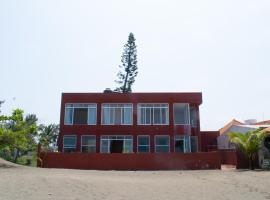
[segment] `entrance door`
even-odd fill
[[[175,143],[175,152],[180,152],[184,153],[184,140],[180,139],[182,140],[176,140]]]
[[[123,140],[111,140],[110,152],[113,153],[123,153]]]

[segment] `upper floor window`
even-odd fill
[[[105,125],[132,125],[132,104],[103,104],[102,107],[102,124]]]
[[[198,112],[195,106],[191,106],[190,109],[190,122],[192,127],[197,127]]]
[[[152,125],[150,124],[159,125],[167,125],[169,124],[168,105],[169,104],[138,104],[138,124],[143,125]]]
[[[71,124],[78,125],[84,125],[82,124],[95,125],[96,123],[96,104],[86,104],[78,103],[76,104],[66,104],[65,109],[65,115],[64,124],[67,125],[73,125]]]
[[[190,124],[190,115],[189,104],[187,103],[174,103],[173,107],[174,113],[174,124],[179,124],[181,125]]]

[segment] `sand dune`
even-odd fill
[[[105,171],[83,170],[55,169],[43,169],[19,166],[2,160],[0,160],[0,200],[7,200],[19,199],[26,200],[60,199],[67,200],[89,200],[93,199],[104,200],[140,200],[144,199],[151,200],[174,200],[178,199],[193,200],[191,199],[224,200],[230,199],[239,200],[251,200],[270,199],[270,172],[256,171],[258,172],[244,171],[222,171],[216,170],[194,171]]]

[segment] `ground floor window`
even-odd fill
[[[150,140],[148,135],[139,135],[137,139],[138,139],[137,142],[137,148],[138,146],[137,151],[139,153],[148,153],[150,150]]]
[[[96,137],[92,135],[84,135],[82,136],[81,137],[81,152],[94,153],[96,152]]]
[[[190,139],[191,152],[198,152],[198,137],[196,136],[191,136]]]
[[[69,136],[65,135],[63,138],[63,151],[66,152],[75,152],[76,150],[76,136]]]
[[[116,135],[118,136],[101,136],[101,153],[132,153],[133,151],[133,140],[132,136],[122,136]]]
[[[170,152],[169,148],[170,148],[169,140],[169,136],[167,135],[156,135],[155,138],[155,152],[158,153],[165,153]]]
[[[174,141],[174,146],[175,152],[177,152],[184,153],[185,151],[185,137],[183,136],[177,135],[179,136],[175,136]]]

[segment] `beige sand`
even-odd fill
[[[2,160],[0,160],[0,200],[29,200],[52,199],[75,200],[107,199],[116,200],[135,200],[177,200],[182,199],[187,200],[191,199],[198,200],[208,199],[223,200],[231,199],[236,200],[251,200],[270,199],[270,172],[262,171],[250,172],[252,171],[220,171],[216,170],[202,171],[105,171],[83,170],[53,169],[43,169],[10,165]]]

